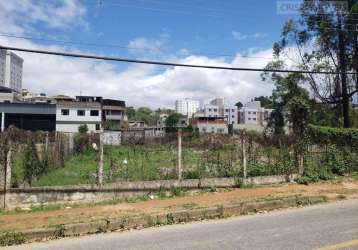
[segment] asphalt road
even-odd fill
[[[56,250],[60,249],[73,250],[107,250],[127,249],[140,250],[163,249],[218,249],[222,250],[233,249],[272,249],[276,250],[285,249],[315,249],[324,247],[323,250],[340,249],[358,249],[358,200],[351,200],[336,203],[321,205],[298,209],[293,209],[263,214],[211,221],[193,223],[182,225],[174,225],[128,232],[103,234],[31,244],[7,248],[16,249]]]

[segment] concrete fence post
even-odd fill
[[[100,133],[100,151],[100,155],[98,171],[98,185],[101,186],[103,185],[103,162],[104,154],[103,137],[103,129]]]
[[[177,159],[178,157],[177,170],[178,180],[180,181],[182,178],[182,131],[179,127],[178,132],[178,152]]]
[[[246,146],[246,134],[244,131],[242,134],[242,140],[241,138],[242,144],[242,148],[243,164],[243,175],[244,179],[247,179],[247,163]]]
[[[12,154],[13,149],[10,141],[9,148],[9,149],[7,153],[6,164],[6,168],[5,172],[6,172],[5,180],[6,186],[6,190],[10,188],[11,188],[11,176],[12,168],[11,164]]]
[[[49,141],[49,132],[46,132],[45,141],[45,153],[48,153]]]
[[[1,132],[4,132],[5,128],[5,114],[3,111],[1,114]]]

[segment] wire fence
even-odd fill
[[[295,144],[288,136],[278,139],[266,137],[258,134],[249,134],[222,135],[212,134],[202,135],[192,132],[182,132],[181,137],[181,146],[178,142],[178,133],[169,133],[159,138],[145,137],[134,138],[122,141],[120,145],[103,145],[103,157],[100,156],[101,139],[99,134],[74,134],[31,132],[27,132],[15,129],[9,129],[0,136],[0,161],[2,178],[7,175],[7,165],[11,164],[11,182],[6,184],[14,187],[29,186],[39,186],[93,184],[98,183],[100,160],[103,164],[103,182],[164,180],[173,179],[191,179],[217,177],[247,177],[277,175],[290,175],[298,172],[298,157],[295,151]],[[309,144],[303,158],[305,167],[314,166],[320,168],[326,168],[338,174],[342,174],[358,170],[358,151],[356,146],[327,143],[323,145]]]

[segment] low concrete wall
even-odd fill
[[[88,185],[74,186],[50,187],[20,188],[6,190],[5,199],[6,209],[13,209],[17,207],[23,208],[35,205],[61,203],[82,202],[103,201],[118,198],[138,196],[161,190],[161,189],[168,190],[172,188],[180,188],[194,190],[213,187],[222,188],[226,188],[235,187],[238,182],[235,178],[210,178],[206,179],[198,179],[177,181],[175,180],[150,181],[134,182],[123,182],[104,185],[103,187],[92,186]],[[249,178],[241,182],[248,184],[272,184],[286,182],[288,177],[284,176],[264,176],[262,177],[255,177]]]

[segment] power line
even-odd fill
[[[3,33],[0,33],[0,37],[6,37],[20,39],[37,41],[48,42],[56,43],[61,44],[70,44],[83,46],[98,47],[106,47],[124,49],[142,51],[151,51],[151,49],[147,48],[139,48],[127,46],[116,44],[107,44],[89,43],[77,41],[71,41],[52,39],[42,38],[38,37],[22,36],[15,35]],[[249,56],[233,54],[223,54],[206,52],[190,51],[191,54],[198,55],[202,55],[215,56],[233,58],[238,57],[242,58],[257,59],[263,59],[272,60],[273,58],[274,57],[268,58],[270,57]]]
[[[113,61],[131,63],[145,64],[165,66],[181,67],[194,68],[215,69],[235,71],[242,71],[261,72],[284,73],[291,73],[314,74],[320,74],[331,75],[336,74],[357,75],[358,73],[350,72],[341,72],[319,71],[314,71],[292,70],[281,70],[252,68],[232,67],[221,66],[207,65],[202,65],[188,64],[169,62],[159,61],[141,60],[125,58],[113,57],[101,56],[71,53],[40,50],[21,48],[5,46],[0,46],[0,49],[18,51],[32,53],[52,55],[59,56],[71,57],[80,58],[100,60]]]

